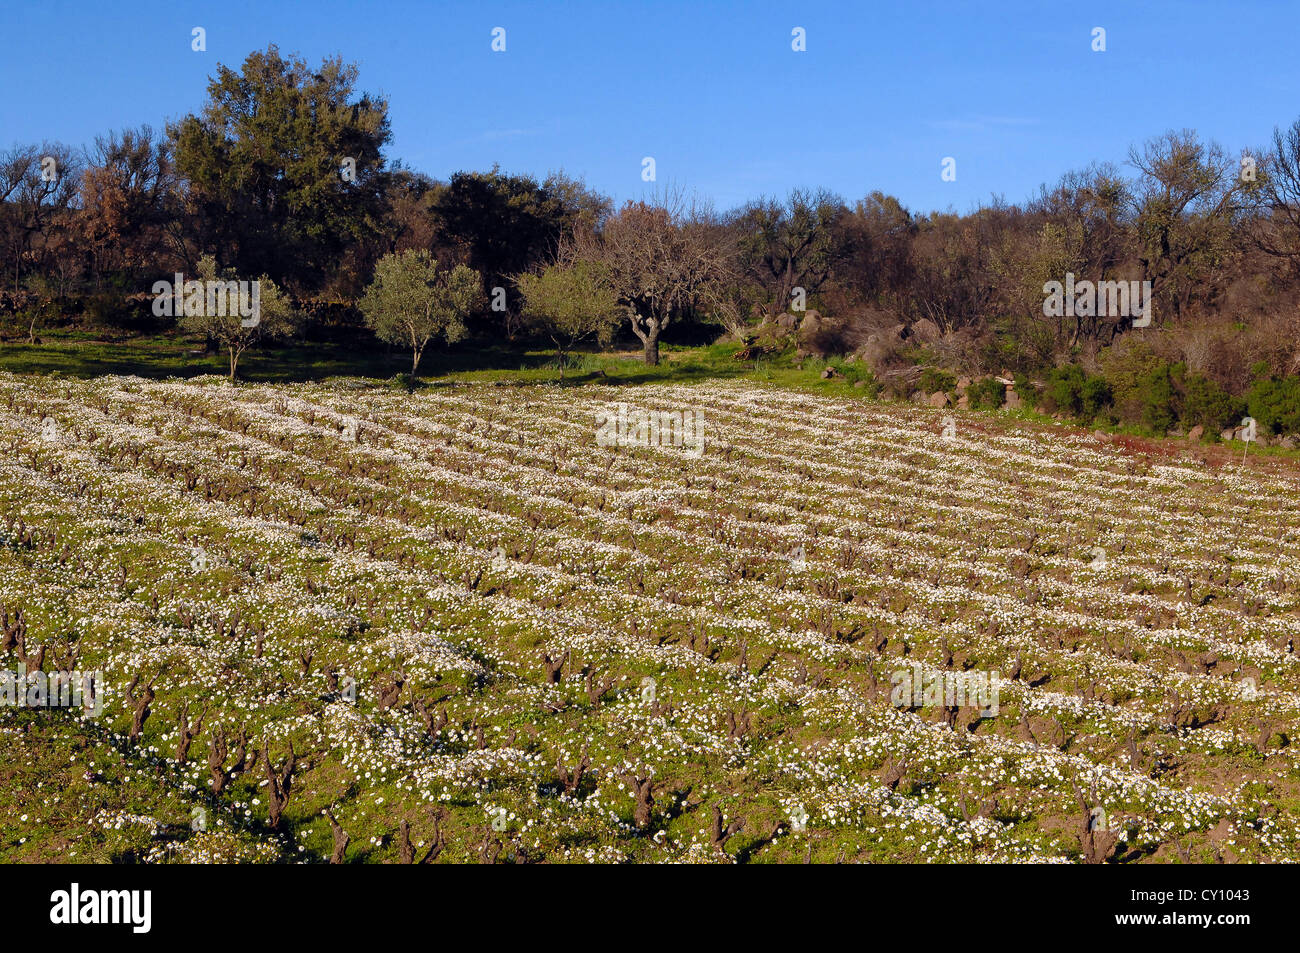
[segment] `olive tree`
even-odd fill
[[[553,264],[539,274],[526,273],[516,276],[515,283],[524,299],[524,309],[531,325],[549,337],[556,346],[561,380],[563,380],[566,356],[578,342],[594,337],[601,346],[609,344],[620,318],[618,297],[612,286],[608,268],[596,262],[577,261],[569,265]]]
[[[420,361],[429,343],[438,336],[450,344],[466,336],[465,320],[477,306],[482,296],[480,276],[476,271],[462,265],[440,273],[437,261],[424,251],[410,249],[385,255],[376,265],[374,278],[358,304],[367,324],[380,340],[398,346],[410,346],[412,358],[409,386],[414,387]]]
[[[239,359],[246,350],[267,339],[283,339],[292,335],[300,325],[300,316],[285,293],[266,275],[254,280],[240,280],[232,270],[219,271],[214,258],[208,255],[200,259],[197,269],[198,278],[187,281],[179,289],[166,281],[155,283],[155,314],[171,316],[174,312],[181,329],[204,336],[228,351],[230,382],[235,384]]]

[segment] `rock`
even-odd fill
[[[942,336],[939,326],[933,321],[927,318],[923,318],[913,323],[910,329],[910,334],[923,344],[932,344],[938,341]]]
[[[823,369],[820,376],[823,380],[836,379],[843,379],[844,375],[836,369],[829,367]]]
[[[1236,431],[1232,428],[1221,431],[1220,438],[1225,442],[1230,442],[1235,439]]]
[[[962,377],[957,382],[956,389],[960,395],[968,389],[972,382],[969,377]]]
[[[866,387],[867,381],[859,379],[852,384],[855,389],[861,389]]]
[[[959,409],[969,409],[969,397],[963,393],[959,398],[955,406]]]
[[[784,312],[776,317],[775,321],[776,325],[784,330],[789,331],[795,330],[799,323],[798,319],[794,315]]]
[[[1093,430],[1092,436],[1097,439],[1103,441],[1109,441],[1109,435],[1099,429]]]
[[[1296,438],[1289,436],[1285,436],[1280,439],[1278,446],[1288,450],[1294,450],[1298,446]]]
[[[912,393],[909,400],[913,403],[921,404],[926,402],[927,398],[924,392],[919,390]]]
[[[830,323],[824,320],[818,311],[812,310],[804,314],[797,331],[797,341],[802,348],[814,357],[825,358],[835,343],[835,335],[831,334]]]
[[[943,408],[949,406],[949,399],[946,393],[937,391],[928,396],[928,405],[935,408]]]
[[[1252,442],[1261,447],[1267,447],[1271,445],[1268,438],[1262,435],[1257,435]]]
[[[1023,409],[1024,403],[1021,397],[1013,390],[1007,390],[1005,396],[1004,408],[1011,410],[1018,410]]]
[[[1195,442],[1201,440],[1204,434],[1204,427],[1201,425],[1196,425],[1190,429],[1187,435],[1188,442]]]

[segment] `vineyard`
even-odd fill
[[[566,387],[444,383],[412,394],[364,381],[269,386],[106,377],[85,381],[1,375],[0,396],[0,602],[10,683],[44,673],[95,673],[96,708],[8,704],[0,710],[0,858],[8,861],[531,862],[1274,862],[1300,859],[1300,774],[1293,737],[1300,704],[1300,475],[1277,457],[1197,459],[1172,443],[1147,443],[999,416],[818,396],[747,382]],[[665,440],[598,441],[598,421],[620,402],[635,410],[682,415],[705,435],[701,453]],[[989,689],[978,705],[905,687],[951,683],[959,672]]]

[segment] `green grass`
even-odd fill
[[[563,385],[677,383],[725,378],[748,379],[825,394],[854,392],[853,382],[869,375],[864,368],[838,360],[809,360],[796,367],[791,353],[745,362],[735,360],[736,344],[716,344],[703,347],[661,346],[661,365],[647,367],[634,352],[579,352],[570,356],[563,377]],[[206,351],[200,339],[172,333],[118,341],[83,333],[45,333],[41,344],[0,343],[0,370],[26,374],[57,374],[84,379],[115,373],[155,379],[229,373],[226,354]],[[405,380],[410,355],[369,342],[264,346],[247,351],[240,360],[239,379],[256,382],[299,382],[341,377]],[[554,351],[527,347],[485,346],[475,341],[426,353],[420,367],[421,382],[427,386],[450,382],[562,383]],[[822,381],[821,371],[829,365],[845,376]]]

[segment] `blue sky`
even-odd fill
[[[791,3],[733,2],[480,3],[286,2],[43,2],[12,3],[0,18],[0,146],[49,140],[84,146],[106,130],[173,119],[200,108],[217,62],[237,67],[247,53],[273,42],[312,61],[337,53],[360,66],[360,88],[388,97],[394,137],[387,155],[437,177],[490,166],[537,175],[560,168],[619,200],[643,195],[642,157],[654,156],[659,186],[674,183],[709,197],[720,209],[799,186],[826,186],[851,202],[876,188],[898,196],[913,210],[969,209],[998,193],[1014,203],[1089,160],[1124,161],[1129,145],[1170,128],[1190,127],[1234,150],[1265,144],[1273,127],[1300,119],[1299,4],[1291,2],[924,2]],[[191,28],[206,29],[207,52],[191,51]],[[491,30],[505,27],[507,52],[491,52]],[[807,52],[791,51],[792,28],[805,28]],[[941,160],[956,158],[956,182],[941,181]],[[1107,51],[1093,53],[1091,30],[1105,28]]]

